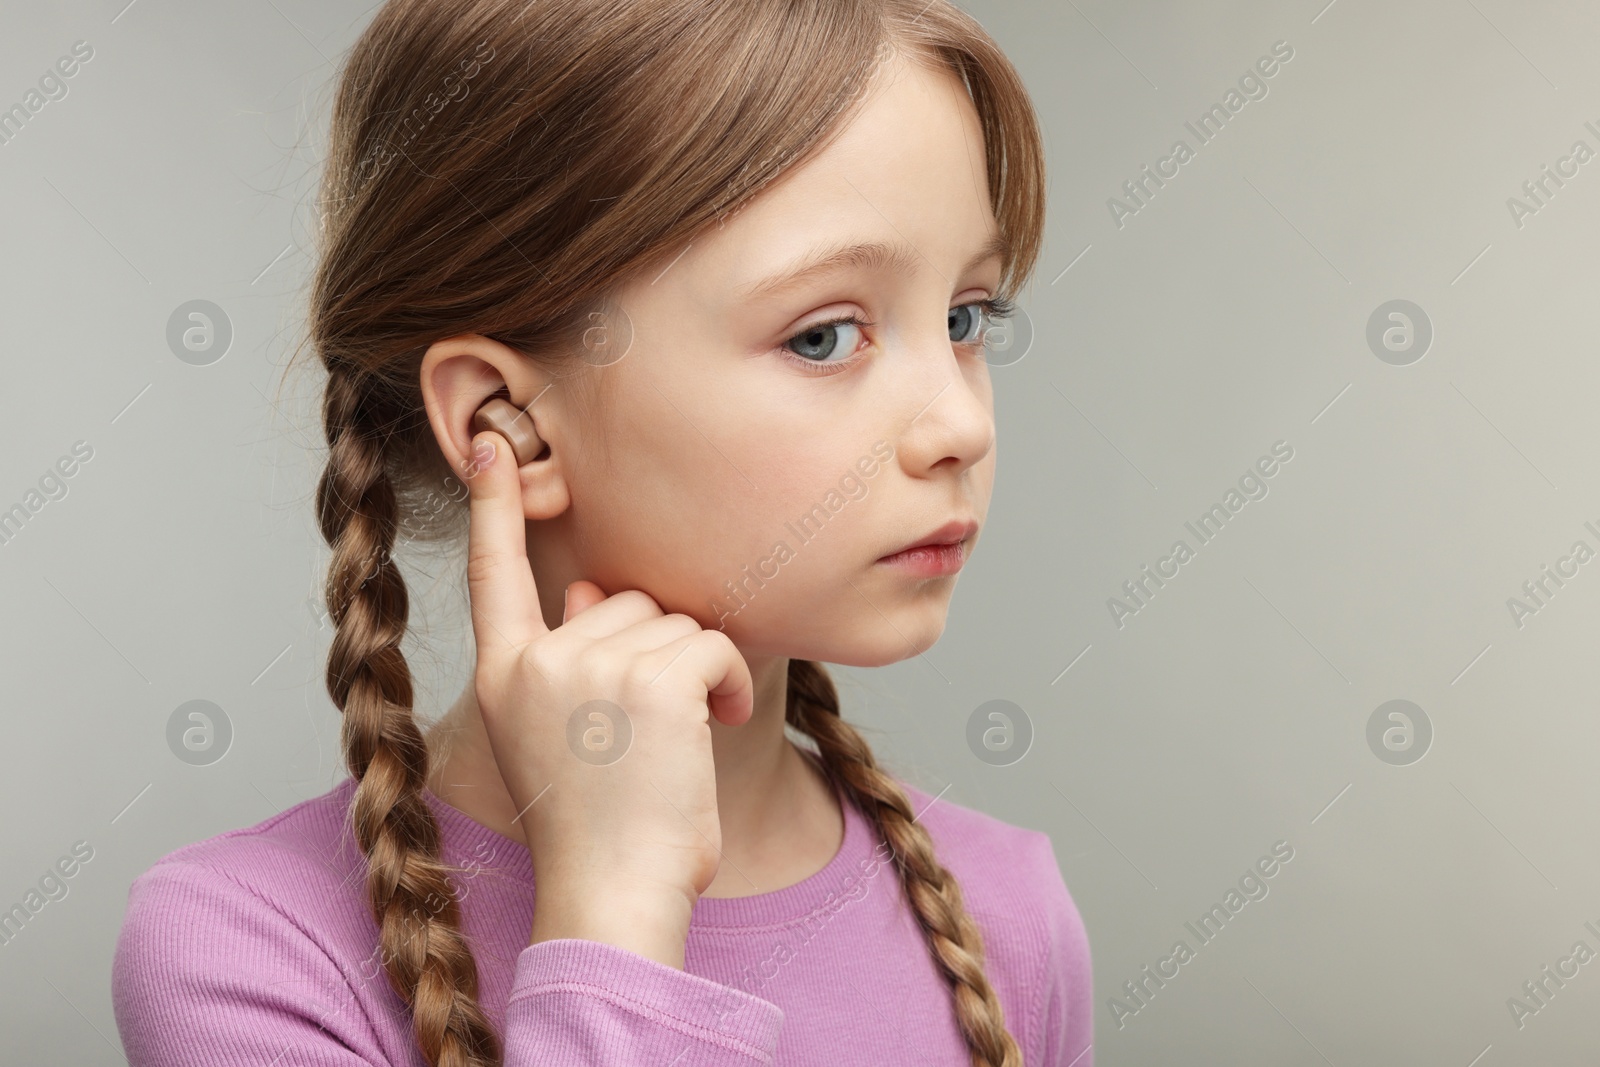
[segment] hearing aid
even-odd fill
[[[477,410],[472,420],[473,432],[491,431],[501,435],[509,442],[519,466],[530,462],[541,454],[544,448],[544,443],[537,433],[532,419],[527,412],[499,396],[490,399]]]

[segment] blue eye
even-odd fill
[[[968,303],[949,310],[949,331],[952,342],[963,344],[976,342],[981,339],[982,334],[983,318],[980,306],[976,303]]]
[[[826,366],[846,363],[860,346],[861,328],[870,324],[851,315],[835,320],[816,324],[787,340],[784,347],[805,363]]]
[[[781,349],[790,361],[813,373],[829,373],[846,368],[856,362],[855,354],[862,346],[862,329],[875,325],[852,314],[812,325],[785,341]],[[952,343],[975,346],[984,343],[986,329],[1015,312],[1015,306],[1003,296],[970,302],[950,309],[948,320]]]
[[[979,344],[985,342],[986,328],[1015,313],[1015,305],[1001,296],[969,303],[950,309],[949,316],[950,340],[958,344]]]

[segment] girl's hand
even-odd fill
[[[753,684],[749,668],[729,638],[681,614],[667,615],[644,591],[627,590],[608,597],[592,581],[569,584],[562,626],[547,628],[527,554],[520,479],[510,447],[503,437],[487,431],[475,435],[470,493],[467,574],[476,648],[475,693],[496,763],[519,816],[532,857],[537,895],[532,942],[573,936],[616,944],[680,968],[692,905],[719,869],[721,841],[708,715],[730,726],[745,723],[753,712]]]

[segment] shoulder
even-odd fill
[[[118,1025],[133,1063],[165,1063],[182,1048],[238,1054],[242,1049],[267,1050],[264,1063],[288,1044],[337,1038],[355,1049],[370,1046],[372,1032],[355,991],[361,985],[360,946],[374,944],[375,925],[365,911],[363,871],[347,867],[342,831],[348,783],[255,825],[220,834],[166,853],[132,882],[114,954],[111,989]]]
[[[346,779],[332,789],[251,826],[234,829],[169,851],[134,879],[130,887],[124,925],[124,936],[165,933],[179,913],[191,928],[202,923],[220,925],[239,921],[241,907],[262,915],[271,913],[290,918],[311,938],[323,930],[337,930],[365,911],[365,861],[346,823],[354,782]]]
[[[173,850],[160,857],[134,884],[137,888],[143,880],[158,880],[164,868],[223,870],[237,882],[258,887],[265,893],[305,886],[308,879],[318,883],[347,877],[351,866],[362,859],[348,830],[347,817],[355,783],[348,777],[323,794],[312,797],[258,823],[224,832]]]
[[[981,928],[990,980],[1013,986],[1014,996],[1026,1001],[1026,1022],[1012,1031],[1024,1045],[1027,1062],[1064,1067],[1088,1046],[1092,995],[1092,969],[1087,931],[1064,878],[1048,833],[1014,825],[994,816],[900,782],[934,842],[936,858],[957,878],[966,909]],[[1084,1054],[1075,1067],[1087,1067],[1092,1061]]]
[[[1008,914],[1041,935],[1058,932],[1061,924],[1079,920],[1055,855],[1051,838],[1044,832],[1014,825],[987,813],[957,803],[901,781],[918,819],[933,838],[938,859],[958,877],[968,911]]]
[[[897,779],[911,801],[919,822],[924,823],[937,842],[952,858],[975,859],[985,863],[1021,864],[1034,872],[1052,845],[1046,833],[1012,824],[985,812],[955,802],[946,795],[934,794],[903,780]]]

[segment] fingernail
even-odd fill
[[[564,605],[563,618],[565,619],[568,605],[570,601],[570,586],[564,591]]]
[[[479,470],[491,467],[495,454],[495,447],[491,439],[484,437],[473,447],[472,457],[475,465]]]

